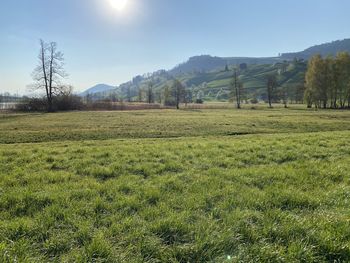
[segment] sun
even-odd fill
[[[128,2],[128,0],[109,0],[112,7],[117,10],[120,11],[122,11],[127,6]]]

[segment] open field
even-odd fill
[[[49,114],[1,114],[0,120],[0,262],[238,262],[350,262],[350,256],[350,111],[311,111],[299,108],[285,109],[251,110],[175,110],[127,112],[80,112]]]
[[[155,138],[213,136],[228,136],[249,134],[274,133],[287,133],[350,130],[350,111],[321,111],[307,110],[298,106],[287,110],[279,108],[269,110],[265,107],[254,110],[247,109],[238,111],[233,109],[215,110],[183,110],[179,111],[171,110],[132,111],[124,112],[81,112],[46,114],[0,114],[0,143],[22,143],[59,141],[94,140],[100,140],[124,138]]]

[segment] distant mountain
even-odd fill
[[[189,60],[177,66],[169,71],[170,74],[177,75],[185,73],[198,72],[206,72],[221,69],[228,65],[228,66],[232,65],[243,64],[243,63],[248,64],[254,64],[258,65],[267,64],[272,64],[280,61],[280,58],[269,57],[265,58],[260,58],[238,57],[215,57],[208,55],[203,55],[199,56],[190,57]]]
[[[319,45],[316,45],[305,50],[300,52],[290,53],[285,53],[280,56],[282,57],[280,58],[289,60],[295,58],[308,60],[311,57],[316,54],[319,54],[323,56],[327,56],[329,55],[333,56],[342,51],[350,52],[350,39],[346,39],[342,40],[334,41],[332,42]]]
[[[83,97],[89,94],[93,94],[105,92],[116,89],[116,87],[114,86],[109,85],[105,84],[98,84],[91,88],[90,88],[83,92],[78,95],[82,97]]]

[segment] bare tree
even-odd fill
[[[166,106],[172,106],[173,102],[171,95],[171,90],[169,86],[167,85],[163,88],[164,104]]]
[[[288,86],[285,86],[281,88],[280,93],[280,97],[282,100],[282,102],[284,106],[284,108],[288,108]]]
[[[129,85],[127,88],[127,101],[130,103],[132,100],[131,89]]]
[[[143,102],[143,100],[144,92],[142,88],[138,87],[138,102],[141,102],[139,103]]]
[[[159,103],[160,104],[162,104],[163,93],[162,90],[159,90],[155,92],[155,96]]]
[[[147,100],[148,104],[150,104],[154,103],[153,85],[153,84],[152,80],[151,82],[149,82],[147,89]]]
[[[268,99],[269,107],[272,108],[272,102],[275,95],[275,94],[277,87],[277,80],[275,75],[269,75],[267,79],[267,95]]]
[[[67,77],[63,67],[64,63],[63,53],[57,50],[57,43],[54,42],[46,43],[42,40],[40,40],[40,50],[38,58],[39,62],[37,67],[34,70],[32,76],[35,83],[32,87],[36,90],[45,90],[47,101],[47,110],[52,113],[53,109],[53,98],[60,93],[63,86],[60,82],[62,78]]]
[[[235,96],[236,101],[236,105],[237,109],[241,109],[241,103],[242,99],[241,98],[242,96],[243,84],[238,81],[238,72],[237,68],[235,68],[233,78],[231,84],[232,94],[234,98]]]
[[[185,101],[187,107],[187,103],[193,103],[193,94],[192,89],[187,89],[185,92]]]
[[[185,92],[185,88],[183,84],[178,80],[176,79],[173,84],[173,92],[175,100],[176,108],[178,109],[180,108],[180,104],[183,100],[184,101]]]

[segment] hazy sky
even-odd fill
[[[38,41],[41,37],[46,41],[56,41],[65,55],[66,67],[69,77],[66,82],[75,86],[77,91],[88,88],[98,83],[104,83],[116,85],[129,80],[133,76],[160,69],[169,69],[193,55],[209,54],[220,56],[276,56],[279,52],[298,51],[316,44],[350,37],[350,0],[246,0],[242,1],[230,0],[129,0],[126,8],[121,11],[112,8],[109,0],[0,0],[0,92],[26,92],[26,85],[31,83],[31,73],[37,62]]]

